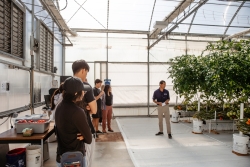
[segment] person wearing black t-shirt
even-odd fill
[[[77,101],[77,105],[84,109],[86,113],[87,118],[89,126],[90,126],[92,134],[95,134],[95,130],[91,121],[90,114],[96,114],[97,110],[96,100],[95,99],[93,94],[93,90],[91,88],[91,90],[86,92],[82,101],[78,102]],[[72,70],[74,74],[74,76],[79,78],[84,82],[82,83],[87,84],[90,86],[86,81],[85,83],[87,74],[89,71],[89,65],[83,60],[76,60],[72,65]]]
[[[106,121],[108,125],[108,131],[110,132],[114,132],[111,127],[112,110],[113,100],[113,95],[111,91],[111,86],[109,85],[105,85],[104,91],[105,93],[105,100],[106,108],[104,111],[103,109],[102,122],[103,133],[106,133]]]
[[[99,88],[101,87],[102,81],[100,79],[96,79],[95,82],[95,87],[93,89],[94,96],[96,100],[97,104],[97,112],[96,114],[92,114],[92,122],[95,129],[96,133],[102,133],[102,132],[98,130],[98,126],[99,120],[101,117],[102,112],[101,103],[101,98],[104,93],[104,91],[101,91]]]
[[[91,120],[90,114],[96,114],[97,110],[97,107],[95,98],[93,94],[93,89],[92,89],[89,91],[85,92],[83,99],[83,100],[76,103],[77,105],[85,110],[86,115],[88,124],[92,134],[94,134],[94,136],[98,136],[97,135],[94,128],[92,123]],[[79,78],[84,82],[82,83],[87,84],[90,86],[86,81],[87,74],[89,71],[89,66],[86,62],[85,60],[76,60],[72,65],[72,69],[74,76]],[[91,145],[86,145],[86,147],[90,147],[92,148],[87,150],[91,150],[91,153],[87,152],[85,153],[90,155],[88,155],[89,159],[89,163],[88,166],[91,166],[92,160],[93,152],[95,145],[95,140],[92,140],[92,141]]]
[[[76,60],[72,65],[72,70],[74,74],[74,76],[80,78],[85,84],[89,84],[88,83],[84,81],[86,81],[87,74],[89,71],[89,66],[86,62],[85,60]],[[84,96],[83,103],[85,102],[89,106],[90,114],[96,114],[97,110],[96,100],[95,100],[92,89],[91,91],[86,92]]]

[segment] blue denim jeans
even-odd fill
[[[86,156],[83,156],[83,163],[82,167],[87,167],[86,160]],[[56,162],[57,166],[58,167],[62,167],[61,164],[61,163]]]

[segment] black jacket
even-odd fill
[[[92,141],[92,135],[88,124],[86,115],[83,109],[77,106],[75,103],[71,102],[67,102],[63,100],[57,107],[55,114],[55,120],[56,128],[58,143],[57,155],[61,155],[66,152],[71,151],[81,151],[85,156],[85,150],[84,143],[90,144]],[[83,142],[77,139],[77,134],[80,133],[84,138]],[[59,162],[61,161],[57,159],[58,163]]]

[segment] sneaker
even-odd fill
[[[103,133],[99,130],[97,130],[96,133]]]
[[[168,138],[171,139],[172,139],[172,135],[170,134],[168,134]]]
[[[159,132],[154,135],[163,135],[163,132]]]

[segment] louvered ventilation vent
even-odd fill
[[[53,34],[49,31],[47,27],[41,23],[40,24],[40,69],[45,71],[52,72],[53,72],[53,56],[54,40]]]
[[[11,2],[8,0],[0,0],[0,32],[1,36],[0,49],[1,50],[7,53],[11,53]]]
[[[7,53],[23,58],[23,22],[24,12],[20,9],[12,2],[9,0],[0,0],[0,50]]]
[[[12,30],[13,28],[12,37],[12,54],[19,57],[23,57],[23,12],[18,8],[14,5],[13,6],[13,15]]]

